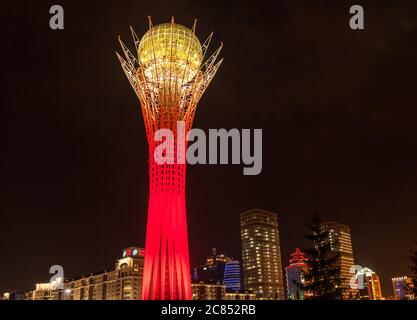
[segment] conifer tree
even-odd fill
[[[338,261],[340,258],[340,254],[335,250],[338,244],[334,241],[330,241],[330,234],[329,229],[324,228],[321,226],[322,220],[320,214],[316,212],[314,212],[310,222],[307,224],[310,230],[308,234],[304,234],[306,238],[312,245],[307,249],[305,251],[308,257],[309,270],[305,275],[305,283],[303,286],[303,291],[312,293],[312,299],[321,300],[336,300],[342,298],[342,294],[340,272],[340,268],[338,265]]]

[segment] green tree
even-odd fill
[[[337,251],[334,251],[338,244],[336,241],[330,241],[330,234],[329,230],[321,226],[322,220],[320,214],[316,212],[312,215],[311,220],[307,225],[309,229],[309,233],[304,235],[311,244],[311,246],[305,250],[308,257],[309,270],[305,275],[305,283],[303,286],[303,290],[312,294],[313,295],[312,299],[321,300],[336,300],[342,298],[342,294],[340,273],[340,269],[338,262],[340,255]]]

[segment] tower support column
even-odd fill
[[[143,300],[192,300],[189,257],[185,191],[186,171],[186,164],[157,164],[154,157],[155,147],[151,144],[149,151],[149,164],[150,190],[146,239],[144,271],[142,294]],[[168,158],[175,158],[174,147],[166,152],[169,152]]]

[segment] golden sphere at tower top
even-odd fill
[[[138,49],[138,56],[140,64],[144,69],[146,77],[158,81],[166,81],[169,73],[170,78],[177,77],[184,77],[185,82],[193,79],[197,73],[202,63],[203,57],[202,47],[196,35],[188,28],[179,24],[173,23],[166,23],[155,26],[144,35],[140,42]]]

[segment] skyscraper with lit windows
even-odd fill
[[[276,299],[283,300],[285,297],[282,270],[278,220],[277,214],[263,210],[258,209],[254,209],[241,214],[241,225],[242,255],[244,279],[244,289],[249,290],[255,293],[258,299],[272,300]]]
[[[359,295],[358,289],[351,288],[350,283],[351,279],[356,275],[352,271],[355,264],[352,245],[351,237],[350,232],[350,228],[346,225],[334,222],[325,222],[321,224],[321,228],[328,231],[329,241],[334,251],[339,253],[340,257],[338,263],[339,268],[340,266],[340,273],[342,292],[342,299],[345,300],[353,299],[357,299]]]

